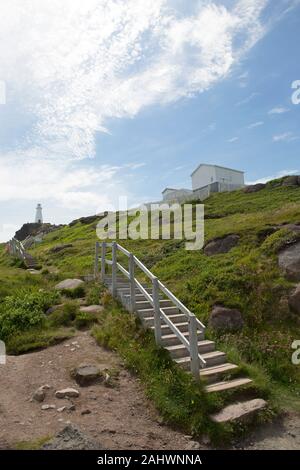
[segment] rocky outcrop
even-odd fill
[[[300,182],[300,176],[296,175],[291,175],[293,176],[288,176],[284,178],[282,182],[282,186],[299,186]]]
[[[289,308],[290,308],[292,312],[297,314],[300,315],[300,283],[296,288],[290,295],[288,299]]]
[[[69,225],[71,227],[79,223],[86,225],[90,224],[99,220],[101,216],[95,215],[94,216],[82,217],[78,219],[72,221]]]
[[[300,241],[290,246],[281,251],[279,254],[278,260],[279,266],[285,276],[288,280],[297,282],[300,281]]]
[[[43,446],[41,450],[101,450],[102,446],[98,443],[82,432],[76,427],[73,425],[68,425],[61,431],[50,441]]]
[[[220,238],[217,238],[209,242],[204,248],[204,254],[208,256],[212,256],[214,255],[226,253],[228,252],[238,244],[240,238],[239,235],[235,234],[231,234]]]
[[[242,329],[244,324],[244,320],[243,320],[241,312],[238,310],[216,305],[213,309],[210,315],[209,322],[209,326],[215,330],[220,332],[220,331],[224,332],[237,331]]]
[[[84,285],[84,281],[83,281],[79,279],[67,279],[63,281],[62,281],[55,286],[55,289],[58,290],[73,290],[79,287]]]
[[[245,187],[243,190],[244,193],[254,193],[260,191],[266,187],[266,184],[262,183],[257,183],[259,184],[250,185]]]

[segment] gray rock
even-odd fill
[[[91,306],[86,306],[80,307],[80,311],[83,312],[95,314],[97,314],[103,311],[104,308],[102,306],[98,305],[89,305]]]
[[[288,176],[285,178],[284,179],[282,183],[282,186],[298,186],[299,176],[295,175],[291,175],[293,176]]]
[[[98,442],[94,441],[91,437],[87,435],[82,432],[76,427],[70,424],[61,431],[50,441],[43,446],[41,450],[101,450],[102,446]]]
[[[62,281],[55,286],[55,289],[60,290],[71,290],[75,289],[80,286],[84,285],[84,281],[83,281],[79,279],[67,279],[63,281]]]
[[[253,399],[248,401],[244,402],[237,403],[227,406],[222,410],[211,417],[214,422],[221,423],[236,421],[240,421],[244,420],[249,419],[249,417],[265,408],[267,406],[267,402],[262,399]]]
[[[280,269],[282,270],[286,278],[291,281],[300,281],[300,241],[280,251],[278,259]]]
[[[209,325],[215,330],[220,331],[237,331],[243,328],[244,323],[241,312],[236,309],[232,309],[221,306],[214,306],[214,307],[211,313],[209,321]]]
[[[62,304],[58,304],[60,305],[55,305],[49,308],[46,312],[46,314],[47,316],[51,314],[59,309],[64,305]]]
[[[72,371],[72,376],[81,387],[90,385],[101,382],[104,378],[102,373],[101,372],[99,367],[94,365],[82,365]]]
[[[44,411],[51,410],[55,410],[56,408],[56,406],[54,405],[44,404],[46,405],[42,405],[41,409]]]
[[[45,390],[41,387],[40,386],[33,394],[32,399],[38,402],[43,402],[45,399],[46,395]]]
[[[55,396],[55,397],[60,399],[67,398],[78,398],[80,394],[78,390],[71,388],[67,388],[65,389],[64,389],[56,391]]]
[[[211,256],[228,252],[238,244],[240,238],[239,235],[235,234],[231,234],[221,238],[217,238],[209,242],[204,248],[204,254],[208,256]]]
[[[288,301],[290,309],[295,313],[299,315],[300,315],[300,284],[299,284],[289,297]]]
[[[246,193],[252,193],[257,192],[265,188],[266,186],[266,184],[262,183],[257,183],[259,184],[250,185],[245,187],[243,190]]]
[[[52,253],[57,253],[69,248],[73,247],[73,245],[71,244],[61,244],[63,245],[58,245],[53,247],[49,250],[51,254]]]

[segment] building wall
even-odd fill
[[[181,190],[166,191],[163,195],[163,201],[169,201],[178,200],[182,198],[186,197],[192,194],[192,192],[191,190],[183,189],[179,189]]]
[[[240,172],[233,171],[228,169],[216,167],[216,181],[217,181],[223,184],[227,184],[237,186],[244,186],[244,174]]]
[[[215,167],[211,166],[201,166],[192,176],[192,189],[195,190],[203,187],[216,181],[216,174]]]

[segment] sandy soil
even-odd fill
[[[8,357],[6,366],[1,366],[0,385],[0,449],[13,448],[21,441],[31,441],[46,436],[52,436],[70,423],[78,426],[81,431],[96,439],[104,448],[111,449],[192,449],[197,444],[189,438],[161,424],[159,417],[152,405],[145,397],[142,388],[137,379],[131,376],[123,367],[116,355],[99,347],[87,333],[82,333],[73,339],[45,350],[17,357]],[[116,388],[109,388],[101,384],[80,388],[70,377],[70,369],[83,363],[94,363],[105,365],[109,368],[115,367],[121,370]],[[58,413],[57,409],[69,402],[54,397],[55,391],[67,387],[72,387],[80,390],[80,398],[72,399],[76,407],[75,411]],[[51,387],[44,402],[31,401],[32,394],[39,387],[47,384]],[[55,410],[42,410],[41,406],[46,404],[55,405]],[[83,410],[89,410],[91,414],[81,415]],[[77,345],[71,344],[78,341]]]

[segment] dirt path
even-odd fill
[[[80,430],[99,442],[103,448],[112,449],[188,449],[195,448],[195,442],[183,435],[161,424],[157,413],[150,402],[146,399],[138,380],[130,375],[122,366],[117,356],[113,353],[100,348],[88,334],[82,333],[71,340],[39,352],[17,357],[8,357],[6,366],[1,366],[0,385],[0,448],[13,448],[21,441],[32,441],[47,436],[53,436],[70,423],[78,426]],[[70,377],[70,369],[83,363],[96,363],[105,365],[109,368],[116,367],[121,370],[116,388],[108,388],[101,384],[80,388]],[[72,400],[77,409],[70,412],[58,412],[57,408],[61,407],[67,402],[54,397],[55,390],[73,386],[80,391],[80,397]],[[51,387],[44,402],[40,403],[30,400],[34,391],[41,386],[47,384]],[[57,409],[42,410],[44,404],[55,405]],[[81,415],[84,410],[89,410],[90,414]]]
[[[244,441],[238,444],[235,448],[254,450],[300,450],[300,415],[298,414],[293,415],[289,414],[268,424],[264,425],[257,429]]]

